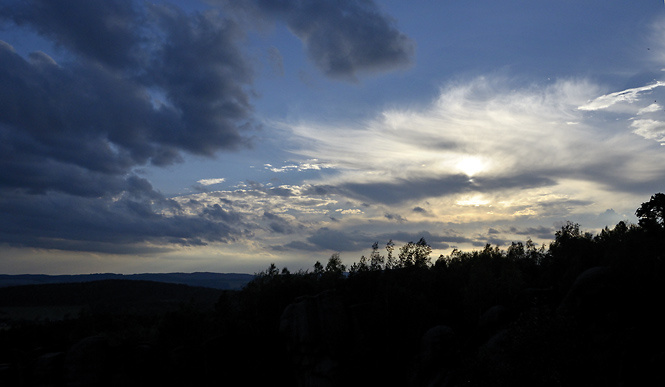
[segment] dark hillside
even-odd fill
[[[121,274],[107,273],[72,275],[53,275],[31,274],[12,275],[0,274],[0,288],[9,286],[30,285],[62,283],[73,283],[88,282],[112,279],[121,280],[138,280],[159,282],[181,284],[192,286],[207,287],[226,290],[239,290],[253,279],[253,275],[236,273],[221,273],[197,272],[195,273],[148,273],[125,275]]]
[[[24,307],[57,306],[69,305],[86,307],[94,311],[118,312],[165,311],[184,303],[192,303],[204,309],[212,309],[222,291],[216,289],[158,282],[134,280],[103,280],[91,282],[29,285],[0,288],[0,310],[4,307]]]

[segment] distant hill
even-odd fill
[[[138,280],[105,279],[96,281],[59,283],[13,286],[0,288],[0,319],[16,320],[31,319],[30,317],[48,317],[58,320],[57,314],[66,314],[75,315],[84,308],[95,313],[129,313],[142,315],[160,313],[175,310],[186,305],[202,310],[212,310],[224,290],[202,287],[196,287],[180,284]]]
[[[240,290],[255,277],[249,274],[197,272],[195,273],[148,273],[127,275],[110,273],[91,274],[79,275],[37,275],[33,274],[15,275],[6,275],[0,274],[0,288],[12,286],[66,283],[77,283],[90,282],[104,280],[130,280],[149,281],[203,287],[225,290]]]

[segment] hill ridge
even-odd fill
[[[225,290],[238,290],[242,288],[250,281],[254,278],[254,275],[241,273],[226,273],[204,272],[184,273],[186,272],[173,272],[171,273],[145,273],[129,274],[107,273],[76,274],[64,275],[32,274],[0,274],[0,288],[14,286],[48,284],[89,282],[110,279],[139,280],[168,283],[211,288]]]

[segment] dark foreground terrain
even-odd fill
[[[0,386],[142,386],[146,385],[213,386],[230,385],[341,386],[624,386],[665,385],[665,336],[660,309],[665,291],[665,263],[662,252],[665,239],[665,197],[655,196],[638,211],[639,225],[619,224],[596,235],[581,232],[577,224],[567,223],[548,247],[516,242],[504,250],[489,245],[475,252],[455,252],[432,261],[426,240],[406,244],[398,249],[389,241],[384,252],[375,243],[369,256],[346,268],[336,254],[324,265],[317,261],[312,271],[290,272],[272,265],[240,290],[223,290],[153,282],[108,280],[87,283],[20,286],[0,289]]]

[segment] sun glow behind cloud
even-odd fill
[[[656,161],[665,162],[665,156],[651,143],[642,141],[640,136],[660,140],[660,130],[652,123],[647,129],[644,121],[630,120],[640,111],[642,115],[659,113],[643,101],[642,94],[652,92],[661,83],[603,95],[600,87],[584,80],[566,80],[547,85],[513,88],[506,80],[481,77],[464,84],[456,84],[442,89],[439,98],[430,106],[419,109],[385,111],[374,120],[334,128],[315,123],[301,123],[291,126],[294,136],[308,144],[307,148],[293,149],[294,153],[319,159],[337,166],[340,173],[331,178],[309,182],[315,184],[366,186],[374,184],[387,184],[396,189],[398,185],[416,184],[425,179],[441,183],[440,194],[434,189],[422,198],[450,197],[456,203],[463,205],[495,205],[499,197],[513,197],[513,202],[537,187],[540,202],[572,200],[594,203],[589,210],[600,210],[607,205],[602,198],[602,192],[607,189],[632,192],[631,184],[641,184],[664,175],[650,167]],[[491,211],[495,215],[530,216],[535,217],[548,215],[546,204],[507,211]],[[609,121],[603,111],[616,108],[628,113],[620,120]],[[381,192],[377,191],[373,200],[381,203]],[[458,175],[466,176],[467,180],[453,179]],[[585,191],[575,189],[578,185],[587,187]],[[433,209],[434,213],[446,213],[440,209]]]
[[[484,171],[488,163],[483,160],[483,158],[476,156],[466,155],[461,157],[459,161],[454,166],[467,176],[472,177],[478,173]]]

